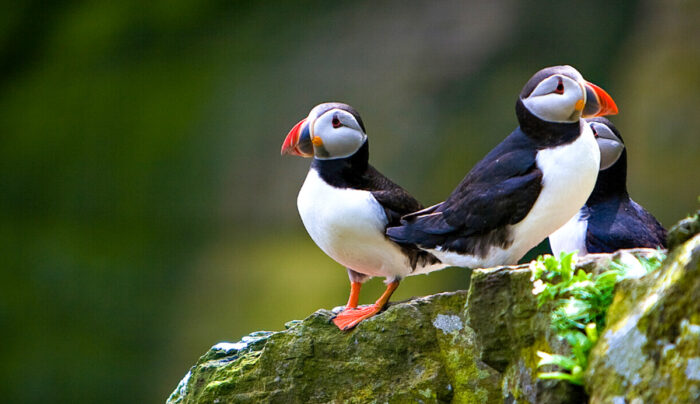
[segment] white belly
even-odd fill
[[[492,247],[484,258],[478,255],[460,254],[455,252],[443,250],[440,246],[436,249],[427,249],[427,251],[433,254],[440,260],[448,265],[469,268],[486,268],[498,266],[515,264],[519,258],[513,258],[513,253],[512,249],[503,249],[499,247]]]
[[[299,193],[297,202],[300,215],[307,231],[316,244],[328,255],[340,264],[357,272],[371,276],[398,277],[407,276],[411,271],[407,258],[397,245],[387,239],[384,234],[388,222],[384,211],[369,191],[335,188],[324,182],[313,168],[309,173]]]
[[[569,253],[577,250],[579,255],[587,254],[586,242],[587,220],[582,217],[582,212],[580,209],[579,212],[560,228],[554,232],[549,237],[550,245],[554,256],[558,258],[561,252]]]
[[[599,169],[600,155],[597,143],[589,126],[584,124],[583,132],[576,141],[565,145],[539,151],[536,157],[536,162],[543,175],[541,192],[527,216],[520,222],[509,227],[513,242],[508,248],[492,247],[485,257],[458,254],[450,251],[428,250],[442,261],[451,265],[478,268],[515,264],[531,249],[563,225],[583,207],[594,187]]]

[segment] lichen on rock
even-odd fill
[[[287,330],[244,337],[241,343],[226,345],[217,344],[201,358],[191,371],[186,389],[178,388],[169,401],[186,403],[195,402],[213,402],[218,399],[222,402],[368,402],[374,400],[393,402],[449,402],[455,394],[455,386],[459,381],[451,377],[448,362],[456,362],[460,348],[469,349],[470,339],[457,334],[464,330],[457,325],[463,324],[461,313],[466,297],[466,291],[430,296],[392,305],[380,315],[365,321],[352,332],[340,332],[330,321],[332,313],[326,310],[319,310],[303,321],[291,324]],[[178,390],[187,393],[177,395]]]

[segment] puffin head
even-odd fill
[[[609,119],[598,117],[586,120],[593,132],[599,147],[601,155],[600,167],[600,171],[607,170],[620,161],[625,149],[625,145],[619,132]],[[620,162],[626,166],[626,161]],[[626,152],[625,157],[623,160],[626,160]]]
[[[607,119],[600,117],[590,119],[586,120],[587,124],[591,127],[600,149],[601,157],[601,162],[600,169],[594,189],[589,198],[587,204],[605,200],[612,196],[627,195],[626,181],[627,167],[627,157],[626,148],[619,132],[615,126]]]
[[[349,105],[341,103],[322,103],[312,109],[307,117],[295,125],[286,137],[281,150],[281,154],[291,154],[304,157],[314,157],[318,159],[336,159],[348,157],[357,152],[367,141],[367,137],[363,123],[357,111]]]
[[[557,123],[569,123],[578,122],[580,118],[584,118],[617,114],[617,107],[610,95],[601,88],[585,80],[576,69],[568,65],[545,68],[536,73],[525,85],[520,95],[523,106],[532,114],[543,121]]]

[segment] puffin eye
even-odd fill
[[[564,92],[564,87],[561,77],[558,82],[558,84],[554,92],[555,93],[559,94],[563,94]]]
[[[595,138],[598,138],[599,137],[598,133],[593,125],[591,125],[591,128],[593,132]]]
[[[341,125],[341,123],[338,117],[336,116],[334,116],[332,120],[332,124],[333,128],[339,128]]]

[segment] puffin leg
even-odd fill
[[[359,299],[359,295],[362,284],[370,278],[369,276],[355,271],[347,267],[348,276],[351,283],[351,287],[350,294],[347,305],[344,310],[353,309],[357,307]]]
[[[359,299],[359,295],[362,283],[360,282],[351,282],[351,289],[350,294],[345,310],[353,309],[357,308],[358,303]]]
[[[386,290],[378,300],[374,304],[357,308],[347,308],[333,318],[333,322],[340,330],[348,330],[354,327],[362,321],[376,314],[384,308],[393,293],[399,285],[399,280],[395,280],[387,284]]]

